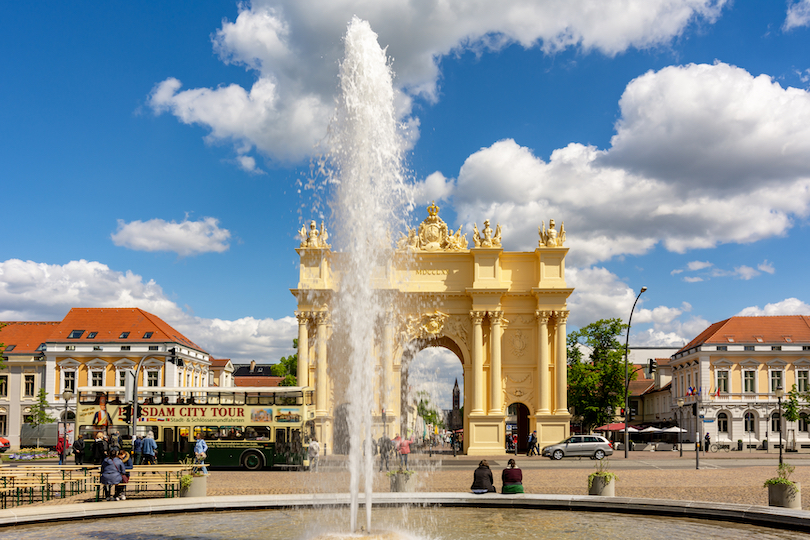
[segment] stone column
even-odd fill
[[[486,312],[472,311],[470,315],[473,325],[472,375],[472,379],[473,396],[471,413],[484,413],[483,392],[484,388],[483,383],[483,343],[482,322]]]
[[[503,317],[503,311],[490,312],[490,347],[491,355],[490,376],[491,398],[489,414],[502,414],[503,410],[502,399],[503,390],[502,385],[501,350],[502,326],[506,321]]]
[[[297,382],[298,386],[308,386],[309,382],[308,378],[309,372],[309,357],[308,359],[309,349],[308,324],[310,316],[309,312],[296,312],[296,316],[298,320],[298,347]]]
[[[392,408],[393,400],[398,393],[394,391],[395,389],[393,382],[393,321],[386,319],[384,321],[382,351],[382,393],[380,403],[384,409],[388,418],[393,418],[394,409]]]
[[[327,364],[328,312],[318,312],[316,316],[317,328],[316,332],[317,344],[316,386],[316,414],[319,416],[324,416],[328,414],[328,403]]]
[[[551,313],[547,311],[536,311],[538,335],[537,363],[536,361],[538,375],[536,385],[536,393],[538,397],[538,408],[535,414],[550,414],[550,403],[551,389],[549,373],[548,321]]]
[[[567,360],[566,323],[569,311],[556,311],[556,338],[557,352],[555,361],[556,363],[556,377],[557,395],[555,413],[568,413],[567,400]]]

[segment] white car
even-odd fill
[[[602,436],[594,435],[574,435],[559,443],[544,447],[542,451],[541,455],[556,460],[562,459],[564,457],[577,457],[586,456],[592,459],[600,460],[613,454],[613,450],[612,443]]]

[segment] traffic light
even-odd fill
[[[177,349],[175,348],[169,348],[168,351],[169,356],[166,358],[167,362],[177,365],[179,360],[176,355],[177,353]]]
[[[648,369],[651,376],[654,373],[657,368],[657,364],[656,360],[652,358],[648,360]]]
[[[121,408],[124,417],[124,421],[128,424],[131,423],[132,415],[132,406],[130,405],[126,405]]]

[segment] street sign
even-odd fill
[[[699,416],[700,419],[704,419],[704,415],[702,414],[700,415]]]
[[[714,419],[704,419],[703,422],[706,423],[712,423],[716,420]]]

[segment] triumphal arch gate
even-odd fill
[[[540,443],[555,443],[568,436],[570,416],[567,405],[566,336],[567,299],[573,290],[565,282],[565,237],[564,224],[557,230],[553,220],[538,227],[538,245],[533,252],[510,252],[502,249],[500,225],[493,231],[487,219],[480,230],[474,225],[472,246],[460,229],[456,233],[439,217],[439,208],[431,203],[426,220],[399,240],[387,283],[394,314],[379,321],[375,359],[379,382],[375,387],[374,436],[379,436],[385,427],[388,436],[405,431],[409,407],[406,378],[408,363],[421,348],[443,346],[456,354],[464,369],[463,402],[464,451],[472,456],[504,452],[505,445],[507,408],[516,403],[521,434],[536,429]],[[335,447],[341,409],[350,397],[344,395],[336,367],[342,359],[330,357],[330,346],[334,338],[330,310],[339,281],[340,253],[331,251],[325,226],[311,223],[309,230],[301,229],[300,276],[297,288],[291,290],[298,300],[298,385],[315,387],[316,435],[331,453]]]

